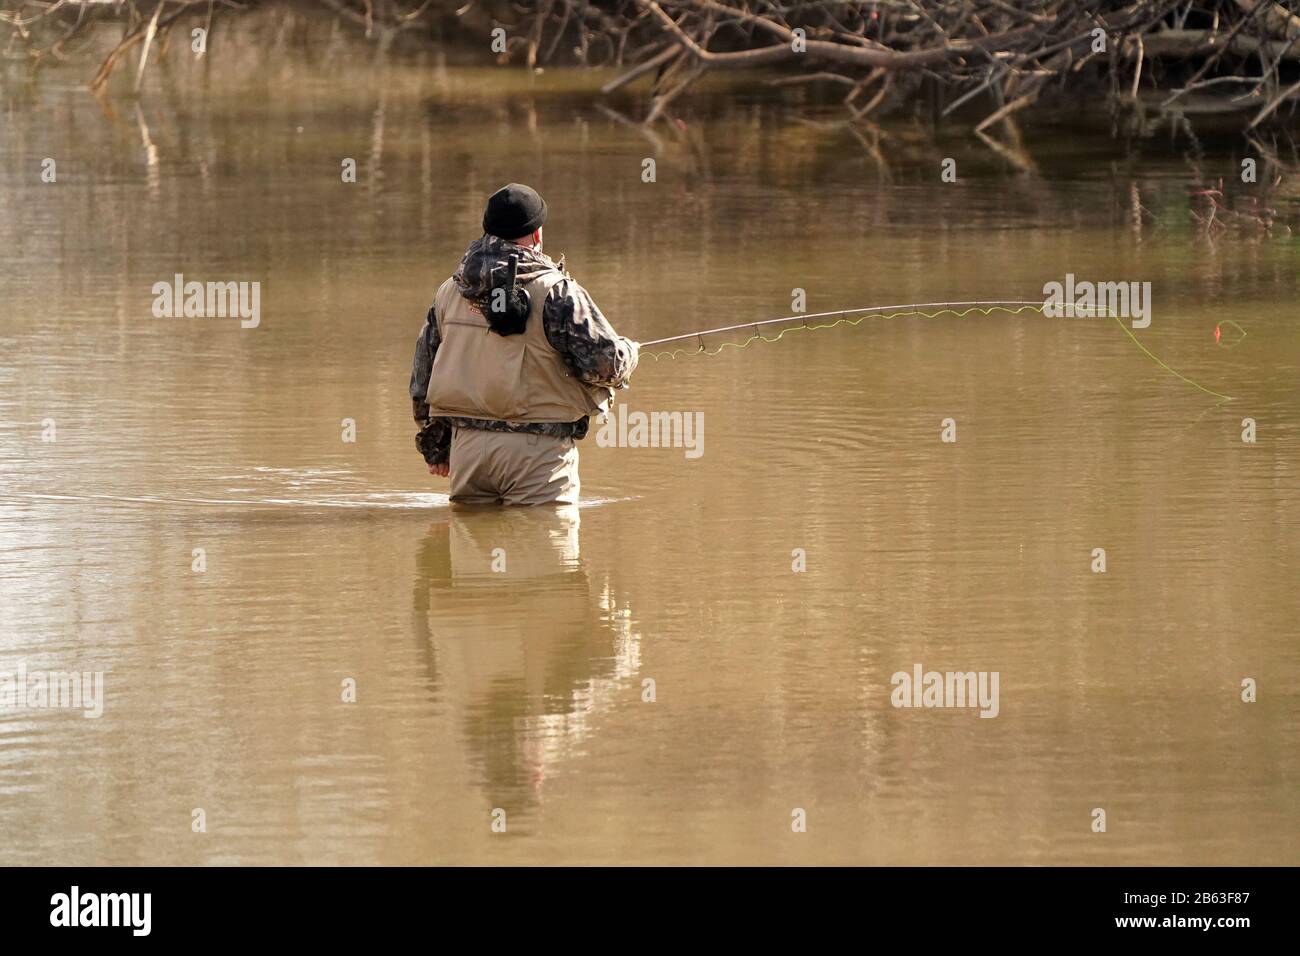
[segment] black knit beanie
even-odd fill
[[[529,235],[542,226],[546,218],[547,206],[541,196],[533,188],[517,183],[510,183],[492,194],[487,203],[482,224],[485,232],[503,239],[512,240]]]

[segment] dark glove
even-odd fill
[[[415,440],[416,446],[428,465],[449,464],[451,437],[451,428],[444,420],[434,419],[416,435]]]

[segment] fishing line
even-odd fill
[[[1016,315],[1026,311],[1043,313],[1046,305],[1040,301],[1008,300],[982,300],[962,302],[942,302],[884,306],[823,312],[805,315],[795,315],[695,332],[642,342],[641,348],[694,339],[699,343],[696,349],[677,348],[656,352],[643,350],[642,354],[657,361],[692,355],[716,356],[727,348],[744,349],[755,342],[777,342],[789,332],[831,329],[842,325],[857,326],[866,318],[887,319],[906,317],[935,318],[946,315],[959,318],[975,313],[987,316],[995,312]],[[1174,369],[1149,350],[1125,325],[1119,316],[1111,313],[1116,323],[1141,352],[1166,371],[1205,394],[1227,401],[1235,399],[1204,386]],[[710,351],[703,342],[705,336],[752,328],[755,332],[742,342],[725,342]],[[791,326],[771,337],[759,331],[761,326],[804,320],[803,324]],[[809,324],[807,319],[840,316],[833,322]],[[1232,323],[1245,337],[1245,332],[1233,320],[1225,320],[1222,324]],[[965,306],[960,310],[953,307]]]
[[[1222,348],[1234,348],[1244,340],[1247,334],[1245,330],[1236,321],[1229,319],[1225,319],[1220,321],[1215,330],[1216,344]],[[1239,334],[1237,338],[1230,342],[1226,340],[1221,341],[1222,328],[1229,327],[1235,329]]]
[[[1134,343],[1139,349],[1161,367],[1186,383],[1209,395],[1225,401],[1230,401],[1234,400],[1231,396],[1225,395],[1203,386],[1174,369],[1160,359],[1144,346],[1118,316],[1112,315],[1119,327]]]

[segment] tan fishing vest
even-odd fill
[[[459,291],[453,277],[442,284],[433,302],[440,340],[426,397],[431,416],[461,417],[518,422],[570,422],[602,412],[613,392],[607,388],[588,385],[574,376],[563,359],[546,338],[542,313],[544,301],[552,286],[565,276],[557,271],[548,271],[523,286],[530,298],[530,314],[523,334],[504,336],[491,332],[485,317]]]

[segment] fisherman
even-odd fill
[[[415,418],[421,429],[416,441],[432,475],[450,478],[453,503],[576,504],[580,487],[577,442],[587,434],[590,416],[604,412],[615,388],[625,388],[638,360],[639,344],[616,333],[583,288],[541,250],[547,205],[533,188],[512,182],[489,197],[482,222],[485,235],[470,244],[455,274],[439,287],[417,342],[410,384]]]

